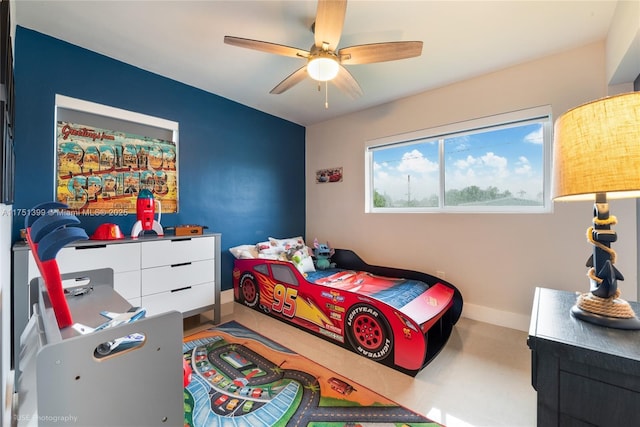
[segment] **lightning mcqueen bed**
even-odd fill
[[[432,360],[444,347],[461,313],[463,304],[462,296],[455,286],[434,276],[416,271],[369,265],[351,250],[337,249],[331,258],[337,267],[307,273],[306,278],[292,262],[266,259],[236,259],[233,274],[235,301],[298,327],[370,359],[384,364],[407,374],[414,376]]]

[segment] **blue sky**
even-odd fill
[[[445,175],[446,189],[461,189],[472,184],[484,189],[490,186],[496,187],[501,191],[509,190],[514,196],[537,200],[541,195],[543,188],[543,125],[536,123],[472,134],[464,134],[445,140]],[[439,167],[438,144],[437,140],[424,140],[419,142],[374,151],[374,188],[380,193],[389,195],[395,199],[422,199],[438,192]]]

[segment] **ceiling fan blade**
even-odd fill
[[[252,49],[274,54],[292,57],[299,57],[306,58],[309,56],[309,52],[302,49],[287,46],[273,43],[231,36],[224,36],[224,43],[235,46]]]
[[[347,4],[347,0],[319,0],[316,14],[316,18],[314,26],[314,34],[315,46],[320,49],[325,45],[331,51],[335,51],[339,42],[342,33],[345,17]]]
[[[295,85],[299,83],[307,77],[306,65],[298,69],[288,76],[283,80],[275,87],[270,91],[270,94],[281,94]]]
[[[363,92],[361,88],[355,79],[348,70],[344,67],[340,65],[339,71],[336,77],[331,81],[342,91],[353,99],[357,98],[363,94]]]
[[[420,56],[422,52],[423,41],[401,41],[399,42],[389,42],[360,45],[347,47],[339,50],[338,55],[342,64],[363,64],[390,61],[415,57]]]

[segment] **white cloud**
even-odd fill
[[[508,165],[508,161],[506,157],[498,156],[492,152],[488,152],[481,157],[482,164],[497,170],[505,171]]]
[[[428,158],[424,157],[422,153],[416,149],[409,152],[403,154],[401,162],[398,167],[398,171],[403,172],[427,173],[437,171],[439,167],[437,163],[431,162]]]
[[[410,196],[416,201],[437,193],[438,177],[437,172],[439,171],[438,164],[432,162],[417,150],[404,153],[397,168],[392,167],[384,162],[374,166],[375,175],[374,180],[375,190],[384,195],[390,195],[395,199],[399,201]],[[383,163],[386,167],[382,167]]]
[[[498,156],[492,152],[488,152],[481,157],[474,157],[469,155],[464,159],[457,160],[454,164],[457,169],[464,170],[474,168],[479,172],[488,168],[492,174],[498,172],[502,174],[507,172],[508,161],[506,157]]]
[[[377,179],[384,180],[388,178],[389,176],[389,174],[387,172],[379,170],[379,171],[376,172],[376,175]]]
[[[459,169],[467,169],[472,166],[476,164],[477,164],[478,160],[469,154],[466,159],[461,159],[454,162],[455,167]]]
[[[522,175],[531,176],[532,174],[532,167],[529,161],[526,157],[522,156],[521,155],[516,163],[516,166],[514,170],[515,174]]]
[[[543,144],[544,139],[543,138],[543,128],[541,125],[538,129],[530,133],[524,137],[524,141],[530,143],[536,144],[539,145]]]

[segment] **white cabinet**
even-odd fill
[[[140,306],[140,244],[107,244],[92,242],[95,244],[71,246],[61,249],[56,256],[57,263],[61,274],[105,268],[112,268],[114,272],[114,289],[134,306]],[[27,282],[31,284],[33,279],[39,277],[40,273],[33,257],[29,256],[29,261]],[[75,284],[66,280],[62,285],[66,287],[75,286]]]
[[[184,313],[189,313],[200,308],[214,305],[217,296],[211,291],[215,286],[215,274],[218,261],[214,255],[216,243],[214,238],[185,238],[180,239],[145,242],[141,243],[141,305],[146,308],[148,312],[153,314],[175,309]]]
[[[132,305],[145,307],[149,316],[172,310],[180,311],[185,317],[211,309],[214,310],[214,323],[220,323],[220,233],[209,233],[204,235],[179,237],[175,236],[149,237],[109,241],[79,241],[60,250],[56,258],[61,275],[98,269],[112,268],[114,278],[114,289]],[[13,342],[15,351],[18,339],[28,322],[32,305],[37,296],[37,278],[41,275],[27,245],[21,242],[13,246],[13,271],[14,335]],[[64,282],[64,286],[78,286],[77,279]]]
[[[141,264],[142,268],[148,268],[169,265],[186,263],[196,261],[214,259],[215,244],[214,239],[205,237],[201,238],[181,237],[181,238],[146,241],[142,242]]]

